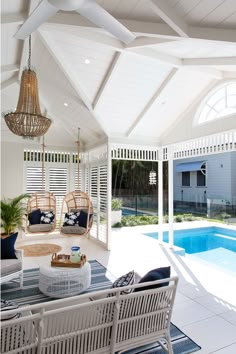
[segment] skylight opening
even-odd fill
[[[231,81],[219,86],[209,93],[204,100],[200,106],[197,112],[196,116],[196,120],[197,124],[201,124],[234,114],[236,114],[236,82]]]

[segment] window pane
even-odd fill
[[[190,186],[190,172],[182,172],[182,186]]]
[[[206,176],[204,174],[203,175],[201,171],[197,171],[197,186],[206,186]]]

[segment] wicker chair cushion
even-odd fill
[[[53,227],[53,224],[38,224],[34,225],[30,225],[28,229],[30,230],[28,231],[33,233],[36,232],[36,233],[39,232],[48,232],[52,231]]]
[[[77,234],[81,235],[85,233],[86,232],[86,228],[81,227],[77,225],[73,226],[63,226],[61,230],[62,233],[67,234]]]

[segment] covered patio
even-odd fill
[[[1,198],[12,198],[25,192],[30,193],[44,189],[56,195],[58,221],[61,216],[62,199],[67,193],[79,188],[90,196],[94,210],[94,222],[89,234],[80,238],[79,242],[89,258],[98,260],[117,276],[134,268],[141,276],[154,267],[171,264],[173,274],[178,274],[181,280],[173,320],[186,333],[202,347],[201,353],[233,354],[236,350],[235,330],[236,324],[235,300],[231,296],[236,288],[235,280],[231,274],[226,275],[187,257],[182,258],[174,253],[174,230],[180,226],[174,223],[174,182],[176,168],[180,172],[202,170],[206,156],[230,154],[231,168],[235,176],[236,132],[236,28],[235,23],[236,3],[229,0],[219,1],[156,0],[148,1],[99,0],[98,3],[128,29],[134,37],[128,45],[75,11],[59,11],[34,30],[31,37],[31,62],[37,73],[41,111],[53,121],[45,136],[29,140],[13,134],[2,119],[1,128]],[[158,209],[159,225],[148,226],[151,231],[158,231],[159,242],[144,236],[145,230],[140,227],[114,230],[111,226],[112,174],[112,163],[114,159],[158,162]],[[18,0],[13,3],[3,0],[1,4],[2,53],[1,78],[2,113],[14,111],[17,104],[22,70],[26,66],[29,54],[28,37],[24,40],[17,39],[13,36],[38,4],[37,0],[26,1]],[[78,242],[78,238],[63,236],[58,230],[50,234],[43,235],[19,234],[17,245],[55,241],[68,253],[72,244]],[[163,223],[163,164],[168,160],[168,225]],[[27,270],[49,261],[49,256],[24,258],[24,266]],[[167,227],[169,232],[169,244],[164,246],[162,236]],[[232,198],[236,196],[236,184],[232,177],[231,192]],[[196,161],[185,170],[184,159]],[[42,169],[42,155],[43,143],[45,147],[44,169]],[[216,282],[223,283],[220,290]]]

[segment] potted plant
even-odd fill
[[[23,220],[25,213],[26,208],[25,207],[24,199],[29,197],[29,195],[27,194],[22,194],[12,199],[1,200],[1,226],[3,233],[0,235],[3,237],[8,237],[13,234],[17,233],[17,229],[22,229],[23,224]]]
[[[111,224],[112,226],[116,224],[121,222],[122,212],[122,200],[118,198],[113,198],[112,201],[112,205],[111,220]]]

